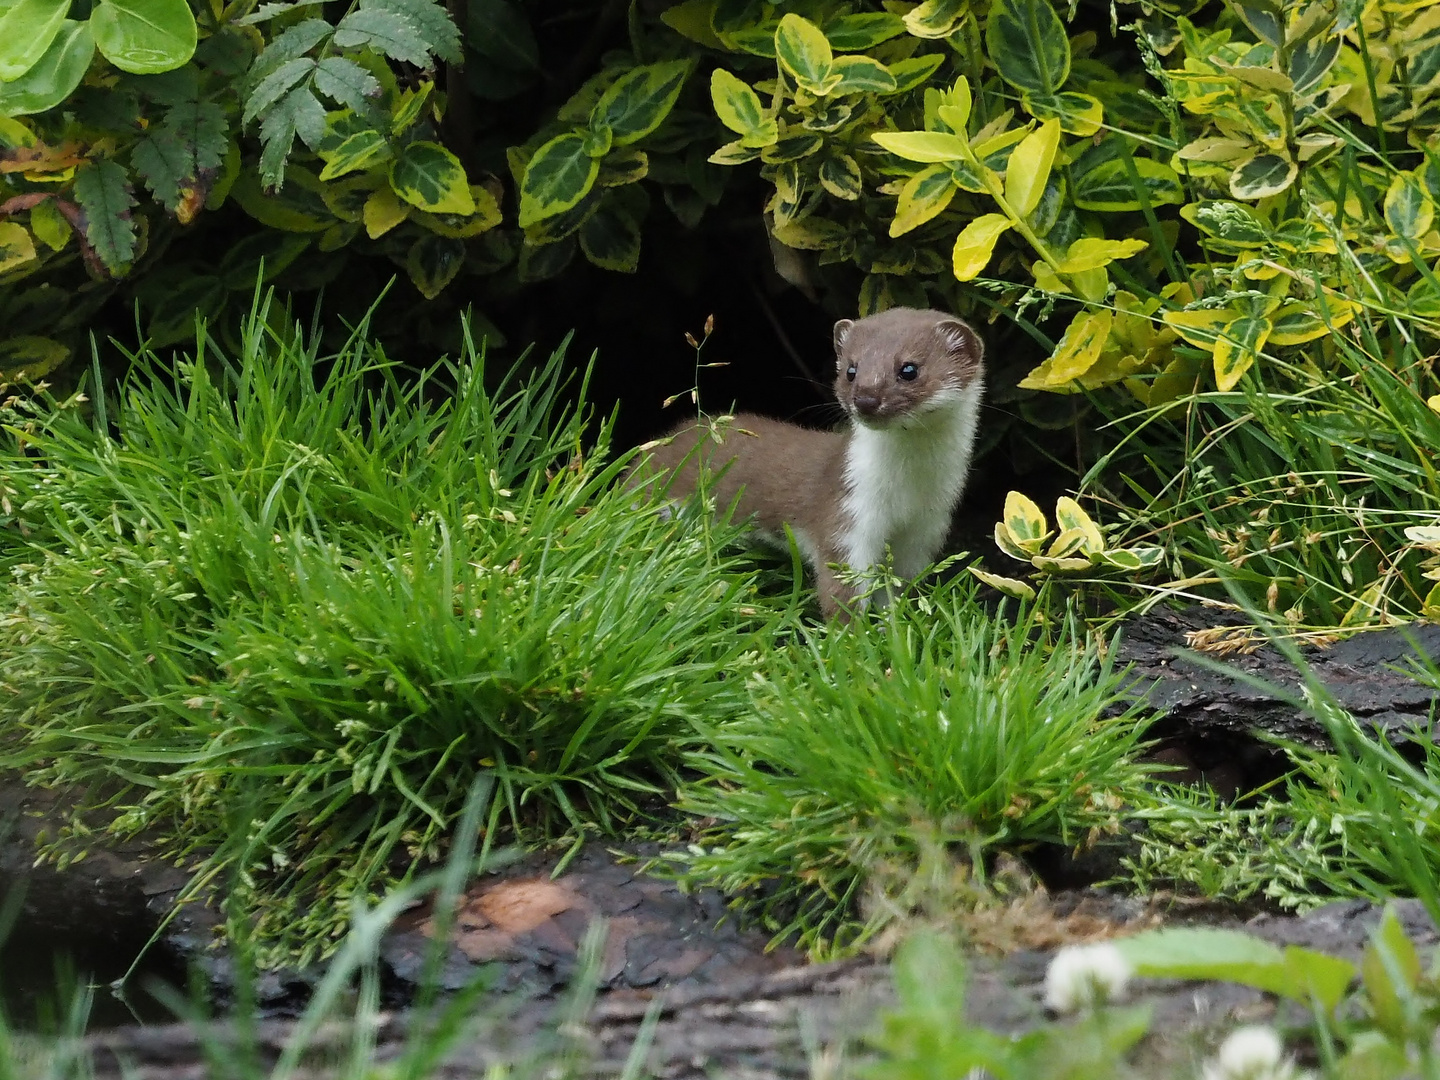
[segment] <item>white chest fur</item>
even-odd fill
[[[919,574],[939,553],[967,478],[979,414],[981,388],[977,379],[970,387],[946,391],[944,400],[932,401],[924,414],[880,430],[855,424],[847,441],[842,526],[835,543],[853,569],[866,570],[883,562],[887,545],[892,551],[896,573],[908,578]]]

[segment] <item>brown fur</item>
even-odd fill
[[[667,485],[668,494],[683,498],[697,490],[702,465],[708,472],[708,491],[721,511],[735,504],[737,521],[750,518],[765,539],[783,543],[785,525],[790,525],[816,575],[822,610],[829,617],[854,598],[854,590],[841,582],[830,565],[847,563],[847,533],[855,527],[853,476],[847,468],[847,451],[855,430],[818,431],[753,414],[743,413],[717,422],[687,421],[651,448],[648,458],[628,473],[627,481],[636,474]],[[926,416],[948,406],[956,394],[974,386],[977,405],[982,347],[973,330],[960,320],[940,312],[896,308],[858,321],[842,320],[835,325],[837,371],[833,390],[854,425],[882,432],[895,432],[894,438],[924,441]],[[968,462],[968,442],[954,491],[937,495],[947,516],[958,496]],[[901,374],[907,363],[916,366],[913,379]]]

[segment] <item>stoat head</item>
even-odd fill
[[[903,426],[931,412],[951,406],[973,395],[981,385],[983,345],[975,331],[961,319],[935,310],[895,308],[857,320],[842,319],[835,324],[834,339],[837,358],[836,396],[852,420],[867,427]]]

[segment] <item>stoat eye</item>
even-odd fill
[[[918,366],[912,362],[906,362],[899,370],[899,377],[906,381],[912,381],[916,379],[918,375]]]
[[[857,367],[852,364],[847,369],[846,374],[847,380],[853,382],[857,375]]]

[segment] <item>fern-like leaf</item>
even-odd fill
[[[391,12],[407,20],[417,28],[424,39],[429,51],[442,60],[458,64],[462,58],[461,35],[449,13],[443,5],[432,0],[361,0],[359,7],[363,10],[381,10]]]
[[[134,257],[136,246],[136,228],[130,212],[135,203],[125,168],[110,159],[91,160],[77,171],[74,186],[76,200],[85,213],[85,238],[107,271],[113,274],[122,273]]]

